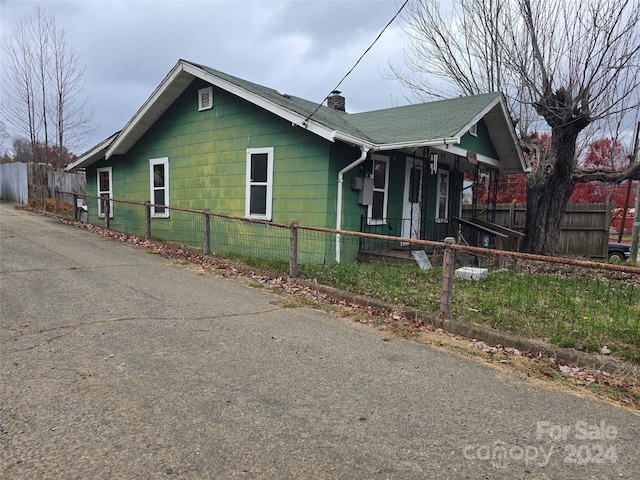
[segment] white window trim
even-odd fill
[[[273,167],[274,147],[266,147],[264,148],[248,148],[246,151],[246,179],[245,202],[245,217],[249,218],[253,218],[271,221],[272,217],[273,185]],[[252,182],[251,177],[251,156],[254,154],[264,154],[267,153],[267,179],[266,184],[267,190],[266,207],[266,211],[265,215],[251,214],[250,211],[251,187],[256,186],[265,185],[265,182]]]
[[[154,186],[153,166],[157,165],[164,165],[164,175],[165,185],[163,188],[165,192],[165,206],[170,206],[169,195],[169,157],[163,157],[161,158],[149,159],[149,169],[150,191],[151,213],[151,217],[158,218],[169,218],[169,209],[165,207],[164,212],[156,213],[155,208],[153,205],[155,196],[153,192],[157,189]]]
[[[109,198],[113,198],[113,182],[112,167],[102,167],[96,169],[97,191],[97,196],[100,197],[102,193],[106,192],[100,190],[100,173],[108,172],[109,180],[109,189],[107,193]],[[104,212],[102,212],[102,201],[98,198],[98,218],[105,218]],[[109,218],[114,218],[114,202],[110,200],[109,205]]]
[[[202,111],[214,108],[213,107],[213,87],[208,87],[204,88],[198,90],[198,111]],[[202,99],[205,94],[209,94],[209,105],[203,105]]]
[[[384,188],[373,188],[373,192],[384,192],[383,211],[383,219],[372,219],[373,209],[373,202],[368,207],[367,220],[368,225],[383,225],[387,223],[386,215],[387,216],[388,195],[389,175],[389,169],[390,161],[389,157],[376,155],[372,155],[372,169],[371,174],[373,179],[375,164],[376,161],[385,163],[385,177]]]
[[[435,214],[436,222],[440,223],[444,223],[448,221],[449,196],[450,186],[450,174],[448,170],[439,169],[437,175],[437,187],[436,210]],[[440,192],[441,182],[441,174],[446,174],[445,212],[444,218],[439,216],[439,208],[441,196]]]

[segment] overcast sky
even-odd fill
[[[396,0],[345,1],[341,0],[231,0],[111,1],[107,0],[51,1],[0,0],[1,41],[5,42],[17,23],[40,6],[47,15],[54,16],[66,32],[68,41],[80,56],[80,64],[85,66],[86,91],[94,116],[95,131],[82,150],[93,146],[124,126],[181,57],[308,100],[320,102],[337,84],[395,14],[403,2]],[[383,77],[389,61],[401,66],[405,39],[399,16],[340,88],[346,98],[346,111],[355,112],[385,108],[408,103],[398,82]]]

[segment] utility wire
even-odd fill
[[[324,99],[320,102],[316,108],[310,115],[306,117],[302,124],[306,128],[309,120],[313,117],[324,103],[334,91],[337,91],[340,86],[343,82],[353,71],[364,57],[381,37],[386,30],[394,21],[398,16],[410,0],[406,0],[390,21],[386,25],[370,45],[359,58],[353,66],[343,77],[338,83]]]

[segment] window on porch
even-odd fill
[[[386,223],[389,175],[389,158],[374,156],[373,159],[373,168],[372,172],[373,180],[373,197],[372,204],[368,206],[368,221],[369,225],[380,225]]]

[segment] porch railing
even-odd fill
[[[361,216],[361,232],[392,237],[399,237],[435,241],[442,241],[447,237],[454,237],[460,243],[465,245],[514,251],[519,251],[521,239],[523,235],[519,232],[479,219],[472,220],[459,218],[453,218],[445,220],[432,218],[421,220],[419,227],[409,235],[407,231],[403,231],[403,226],[407,227],[412,224],[410,219],[396,218],[387,218],[384,223],[373,223],[369,218]],[[421,249],[417,245],[400,242],[396,239],[391,240],[371,239],[363,238],[360,242],[360,250]]]
[[[411,219],[401,218],[387,218],[384,223],[375,223],[369,218],[363,215],[361,218],[361,232],[392,237],[401,237],[434,241],[443,241],[445,237],[454,236],[455,228],[453,220],[447,220],[431,218],[421,220],[418,228],[414,224],[412,234],[403,231],[403,226],[408,226],[412,224]],[[421,249],[423,248],[412,244],[406,245],[396,239],[392,240],[369,239],[363,238],[360,243],[360,250],[373,250],[403,248],[412,248]]]

